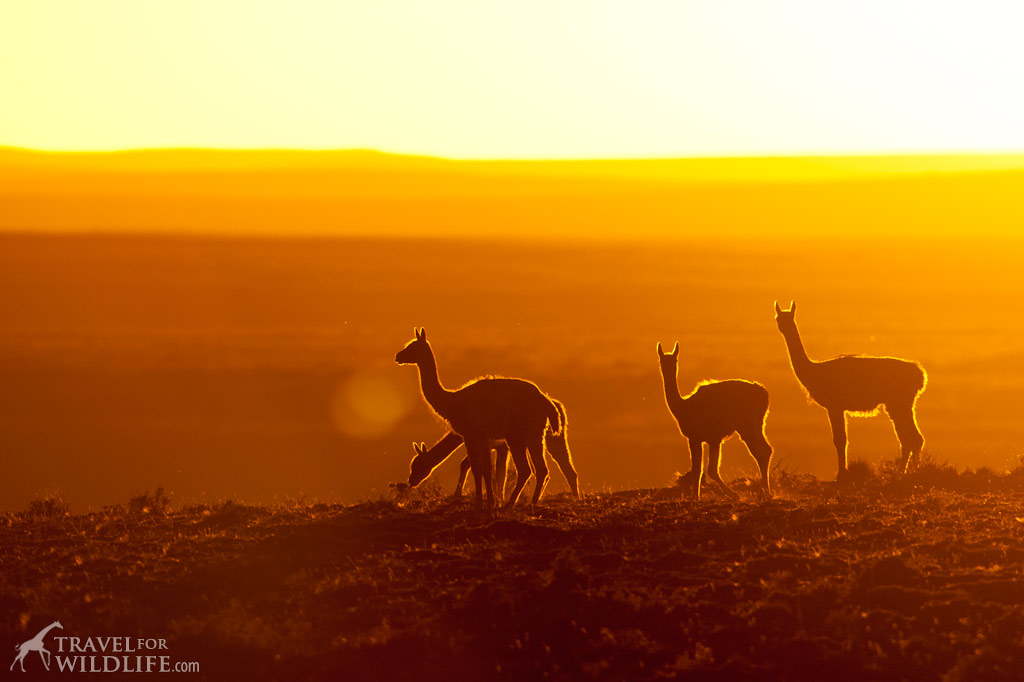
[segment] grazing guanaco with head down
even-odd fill
[[[790,310],[782,310],[776,301],[775,306],[777,326],[785,339],[794,373],[811,398],[828,412],[838,459],[837,480],[844,478],[848,470],[847,451],[846,413],[873,414],[883,404],[893,424],[901,447],[901,471],[906,472],[914,455],[919,455],[925,441],[916,422],[916,400],[925,389],[927,376],[922,366],[915,362],[891,357],[845,355],[823,361],[812,361],[804,349],[795,321],[795,302],[791,302]]]
[[[415,454],[410,466],[409,487],[414,488],[424,480],[463,443],[462,437],[450,431],[443,438],[428,449],[424,442],[412,444]],[[552,400],[562,417],[563,431],[558,435],[551,434],[550,428],[545,434],[545,447],[560,469],[574,495],[579,499],[578,476],[573,464],[565,437],[567,421],[562,404],[556,400]],[[503,495],[509,449],[506,443],[496,443],[495,475],[494,486],[499,495]],[[470,470],[470,461],[468,456],[461,461],[459,478],[453,496],[458,497],[462,495],[467,477]]]
[[[425,442],[413,443],[414,456],[410,463],[409,487],[414,488],[421,483],[457,449],[463,445],[463,438],[454,432],[448,432],[445,436],[428,449]],[[495,443],[494,450],[496,454],[494,465],[494,488],[499,498],[503,498],[507,466],[507,460],[509,451],[506,442]],[[469,457],[465,456],[460,464],[460,472],[453,496],[461,498],[470,469]]]
[[[722,441],[737,432],[760,468],[764,492],[770,495],[769,466],[773,451],[764,434],[765,421],[769,405],[768,391],[760,384],[742,380],[711,381],[703,382],[686,397],[680,395],[677,383],[678,342],[670,353],[664,353],[660,342],[657,347],[667,405],[681,432],[687,438],[691,456],[691,469],[686,478],[693,496],[699,500],[703,473],[703,444],[707,442],[709,450],[708,476],[718,484],[726,494],[735,499],[739,496],[727,486],[719,474]]]
[[[544,437],[549,425],[552,435],[559,435],[564,429],[563,413],[534,383],[520,379],[487,377],[474,380],[455,390],[448,390],[440,383],[435,357],[426,337],[425,330],[417,329],[413,340],[395,356],[398,364],[417,364],[423,397],[436,414],[446,421],[454,432],[463,438],[477,487],[477,503],[483,505],[483,491],[485,487],[489,506],[493,507],[495,503],[491,472],[490,450],[496,442],[504,441],[508,446],[517,470],[516,484],[506,506],[515,504],[528,478],[531,465],[537,481],[531,503],[538,503],[549,478],[544,455]]]

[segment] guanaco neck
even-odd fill
[[[671,412],[678,417],[684,412],[685,406],[685,401],[679,393],[677,382],[677,364],[673,363],[672,365],[662,364],[661,368],[666,402]]]
[[[812,367],[814,363],[809,358],[802,343],[798,330],[794,324],[791,331],[782,332],[787,345],[792,367],[798,378],[803,378]]]
[[[440,381],[435,358],[431,350],[424,359],[417,363],[419,372],[421,391],[426,401],[437,414],[444,418],[448,417],[447,413],[449,404],[449,399],[452,393],[443,387]]]

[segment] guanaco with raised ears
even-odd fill
[[[760,468],[763,491],[770,496],[769,466],[773,451],[764,434],[765,422],[769,405],[768,391],[761,384],[743,380],[709,381],[702,382],[686,397],[680,395],[677,382],[679,346],[677,342],[671,352],[665,354],[659,342],[657,346],[667,406],[675,419],[683,436],[687,439],[691,456],[691,469],[686,478],[693,498],[699,500],[703,475],[703,444],[708,443],[708,477],[715,481],[727,495],[735,499],[739,496],[727,486],[719,474],[722,441],[737,432]]]
[[[549,429],[552,435],[560,435],[565,425],[563,411],[533,383],[522,379],[486,377],[476,379],[455,390],[446,389],[440,382],[435,358],[424,329],[415,329],[415,337],[395,356],[398,364],[415,364],[418,368],[422,395],[433,411],[448,423],[452,430],[464,440],[477,488],[477,503],[482,506],[485,487],[489,507],[496,505],[492,481],[490,451],[496,443],[504,441],[508,446],[517,470],[517,480],[506,506],[510,507],[515,504],[532,470],[536,483],[531,503],[538,503],[549,478],[544,453],[545,431]]]
[[[795,322],[796,302],[791,302],[789,310],[782,310],[776,301],[775,308],[777,325],[785,340],[794,374],[812,399],[827,410],[838,460],[837,480],[843,479],[848,472],[846,418],[847,413],[866,415],[875,413],[880,405],[884,406],[894,426],[901,448],[901,471],[906,472],[914,456],[919,454],[925,442],[916,421],[916,400],[926,387],[927,375],[922,366],[915,362],[892,357],[845,355],[822,361],[812,361],[806,353]]]

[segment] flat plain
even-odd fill
[[[567,405],[569,440],[585,492],[664,487],[689,466],[686,447],[664,403],[655,345],[681,343],[679,386],[684,395],[702,379],[746,378],[762,382],[772,395],[767,432],[781,468],[831,479],[836,465],[826,413],[809,402],[794,377],[774,318],[773,301],[798,300],[797,322],[808,351],[815,359],[854,352],[918,359],[929,372],[929,384],[918,405],[926,453],[962,467],[1014,468],[1024,448],[1024,425],[1017,408],[1024,386],[1024,321],[1019,312],[1024,282],[1017,274],[1020,246],[1016,241],[837,240],[590,242],[454,240],[7,235],[0,237],[0,442],[5,461],[0,491],[4,509],[21,510],[32,500],[59,495],[79,512],[162,486],[176,505],[225,501],[265,504],[296,498],[346,504],[376,497],[407,475],[413,440],[433,442],[445,432],[421,400],[415,369],[394,365],[394,355],[412,336],[413,325],[426,327],[445,383],[453,387],[485,374],[527,377]],[[899,454],[891,424],[881,417],[850,420],[850,456],[877,465]],[[753,474],[756,465],[735,438],[727,443],[722,465],[727,478]],[[458,454],[434,474],[446,489],[454,486]],[[551,491],[565,490],[555,473]]]

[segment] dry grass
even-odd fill
[[[209,679],[659,679],[681,673],[698,680],[1002,680],[1024,653],[1024,581],[1024,527],[1021,470],[998,476],[989,472],[961,472],[927,460],[904,480],[864,468],[862,482],[847,490],[782,471],[777,472],[778,497],[767,503],[750,494],[736,504],[709,497],[700,503],[679,500],[676,488],[593,495],[579,502],[555,495],[538,508],[491,515],[447,498],[435,487],[349,506],[291,503],[269,508],[226,503],[173,510],[158,493],[134,497],[129,504],[87,514],[48,513],[60,503],[43,500],[0,521],[0,602],[5,640],[17,643],[58,617],[71,636],[118,634],[168,637],[175,658],[201,662],[200,678]],[[990,491],[975,491],[981,481],[994,482]]]

